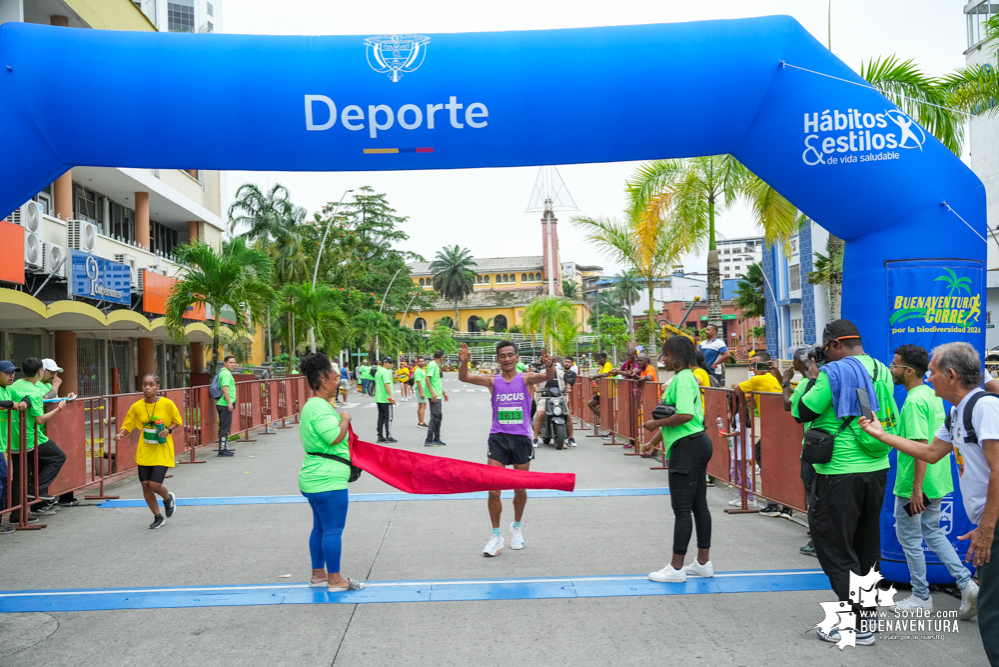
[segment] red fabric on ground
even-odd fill
[[[380,446],[360,440],[351,429],[350,434],[351,460],[353,464],[381,480],[402,491],[414,494],[449,494],[521,488],[528,489],[551,489],[573,492],[575,483],[575,473],[541,473],[504,468]]]

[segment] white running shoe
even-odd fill
[[[539,444],[538,439],[536,438],[534,438],[532,442],[533,448],[538,448]]]
[[[483,553],[488,556],[496,556],[499,550],[503,547],[505,542],[502,536],[494,533],[484,548]]]
[[[573,439],[569,439],[568,444],[569,447],[576,447],[578,446],[575,440]]]
[[[906,598],[896,603],[896,608],[903,610],[909,610],[920,609],[930,611],[933,609],[933,603],[931,599],[924,600],[913,594]]]
[[[730,506],[736,507],[737,506],[741,506],[742,502],[742,501],[741,497],[737,497],[726,503]]]
[[[708,578],[713,577],[714,572],[712,563],[710,560],[703,564],[699,563],[696,559],[689,564],[684,566],[683,570],[687,576]]]
[[[511,524],[511,543],[510,548],[514,550],[519,550],[524,548],[525,544],[521,528],[516,528],[512,522]]]
[[[958,617],[963,620],[968,620],[974,617],[977,613],[977,603],[979,592],[979,587],[974,581],[970,581],[966,587],[962,590],[961,603],[958,614]]]
[[[653,581],[667,583],[681,583],[686,581],[687,575],[685,569],[678,570],[673,568],[669,563],[663,569],[657,572],[653,572],[649,574],[649,579]]]

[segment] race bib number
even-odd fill
[[[501,424],[520,424],[524,423],[524,418],[523,409],[520,407],[500,407],[498,410],[498,422]]]
[[[156,445],[160,444],[159,439],[158,433],[155,428],[143,428],[143,439],[146,444]]]

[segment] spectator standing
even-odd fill
[[[342,397],[342,401],[347,404],[348,401],[351,382],[351,372],[348,365],[344,364],[341,371],[340,378],[340,390]]]
[[[813,499],[809,512],[809,522],[816,554],[838,600],[850,600],[850,572],[866,576],[877,563],[880,555],[880,520],[889,466],[888,451],[863,433],[855,419],[861,414],[856,389],[864,387],[880,419],[893,426],[897,412],[892,393],[893,387],[889,369],[864,351],[859,330],[851,321],[841,319],[830,323],[823,330],[822,343],[828,363],[820,369],[817,365],[810,366],[808,383],[797,406],[800,421],[810,421],[812,430],[818,429],[834,437],[831,457],[824,463],[815,462],[816,476]],[[874,632],[861,628],[873,611],[854,604],[857,622],[856,645],[875,644]],[[841,639],[837,629],[826,632],[816,627],[818,638],[835,643]]]
[[[42,378],[38,384],[39,389],[44,391],[43,400],[56,399],[63,380],[59,374],[64,371],[60,368],[52,358],[45,358],[41,360],[43,365]],[[60,467],[64,464],[66,457],[65,453],[50,439],[44,446],[39,447],[39,457],[52,459],[60,462]],[[73,492],[69,492],[60,495],[57,500],[58,507],[67,507],[78,506],[79,502],[75,497]],[[70,393],[65,398],[70,401],[76,398],[76,393]]]
[[[770,372],[770,364],[771,358],[769,354],[763,352],[756,355],[752,366],[752,374],[749,379],[736,385],[734,392],[740,406],[746,406],[747,419],[752,419],[756,416],[760,416],[761,396],[755,395],[755,402],[749,401],[746,395],[752,392],[760,392],[781,393],[780,383]],[[781,506],[769,501],[767,505],[759,514],[773,517],[784,516],[789,519],[792,514],[791,508]],[[758,439],[754,445],[755,463],[762,468],[761,445],[761,439]],[[748,472],[755,479],[755,469]],[[750,408],[751,404],[755,406],[755,411]],[[745,436],[748,437],[748,428]]]
[[[593,384],[593,393],[588,405],[596,420],[596,424],[599,426],[601,422],[601,412],[600,405],[601,397],[599,391],[599,380],[610,376],[613,372],[613,366],[608,360],[606,352],[599,352],[596,356],[596,360],[598,368],[598,374],[590,378]]]
[[[392,437],[391,426],[393,419],[393,407],[396,403],[393,394],[393,374],[392,369],[393,359],[385,356],[382,360],[382,364],[377,370],[374,377],[375,389],[375,402],[378,410],[377,427],[377,443],[394,443],[399,442]]]
[[[731,353],[727,347],[724,340],[717,337],[718,331],[717,326],[709,323],[703,331],[705,337],[698,346],[704,355],[708,369],[715,378],[721,384],[725,361],[731,358]]]
[[[10,411],[23,411],[27,409],[27,404],[14,392],[9,387],[13,382],[17,367],[9,361],[3,359],[0,363],[0,513],[7,509],[7,491],[8,469],[6,460],[8,432],[9,430],[8,415],[15,420],[19,419],[19,415]],[[0,526],[0,535],[11,534],[15,532],[14,526]],[[12,498],[14,504],[18,504],[18,498]]]
[[[301,415],[300,438],[305,454],[299,477],[300,492],[307,498],[313,513],[313,527],[310,535],[309,546],[312,568],[310,587],[326,587],[329,592],[345,592],[365,588],[362,582],[344,578],[340,574],[340,563],[342,551],[342,534],[345,524],[348,506],[347,486],[351,472],[348,434],[351,418],[347,411],[338,415],[332,405],[338,386],[338,379],[327,356],[320,352],[303,357],[300,368],[314,394],[303,406]]]
[[[26,452],[27,486],[29,497],[37,501],[29,511],[41,515],[53,515],[55,498],[47,494],[48,487],[57,476],[65,460],[65,455],[57,446],[48,452],[58,452],[59,456],[46,456],[40,446],[48,442],[43,425],[64,409],[66,401],[61,400],[53,411],[45,412],[43,402],[44,389],[38,386],[42,376],[42,361],[37,358],[28,356],[22,364],[23,377],[10,385],[10,391],[26,403],[26,429],[25,434]],[[19,445],[20,425],[14,421],[11,444],[12,481],[11,486],[12,498],[20,495],[20,456]],[[9,516],[12,523],[18,522],[20,515],[16,510]],[[34,479],[34,467],[37,458],[38,478]]]
[[[443,389],[440,365],[443,363],[444,355],[443,351],[438,349],[434,353],[434,359],[428,365],[426,371],[427,382],[430,393],[430,412],[431,416],[425,446],[442,446],[446,445],[440,439],[440,432],[442,420],[442,401],[449,401],[448,396]]]
[[[674,406],[676,413],[663,419],[650,419],[643,424],[647,431],[660,431],[643,450],[642,456],[650,455],[659,440],[663,443],[668,466],[670,500],[674,516],[672,559],[662,570],[649,574],[650,580],[661,582],[685,582],[688,576],[713,577],[713,566],[709,557],[711,534],[711,519],[706,500],[706,467],[712,456],[712,444],[704,429],[704,412],[701,404],[700,389],[691,369],[696,365],[695,347],[687,337],[675,336],[666,341],[663,347],[663,356],[669,369],[677,373],[667,386],[662,399],[662,404]],[[692,563],[684,567],[684,561],[692,533],[696,526],[698,555]]]
[[[219,447],[217,457],[233,457],[236,452],[228,447],[228,440],[231,430],[233,414],[237,398],[235,381],[232,372],[236,365],[236,358],[232,355],[225,355],[223,363],[223,367],[218,374],[222,395],[216,402],[216,408],[218,416],[218,427]]]
[[[956,551],[940,529],[941,499],[953,491],[951,458],[949,453],[936,463],[928,464],[899,451],[897,457],[894,496],[896,535],[905,553],[912,584],[912,595],[896,603],[897,607],[904,610],[921,609],[932,611],[933,605],[928,585],[923,540],[936,553],[962,592],[962,599],[977,599],[978,592],[968,569],[962,564]],[[890,369],[894,383],[905,387],[907,395],[900,413],[896,436],[927,445],[938,431],[945,418],[943,402],[923,380],[929,364],[929,354],[924,348],[914,345],[904,345],[896,349]],[[908,503],[911,514],[904,510]],[[924,497],[930,500],[924,504]]]
[[[411,377],[410,369],[404,358],[400,360],[397,375],[400,385],[401,401],[409,401],[409,391],[410,393],[409,381]]]
[[[929,445],[911,441],[889,433],[879,422],[859,420],[865,432],[901,452],[930,464],[937,463],[958,447],[964,462],[964,470],[960,478],[964,507],[969,520],[978,527],[957,539],[969,541],[966,562],[973,562],[981,585],[973,606],[967,586],[963,592],[959,618],[970,618],[977,610],[979,630],[987,658],[992,665],[999,665],[999,532],[999,398],[981,389],[982,363],[977,351],[969,343],[955,342],[935,347],[929,364],[930,378],[936,395],[954,406]]]
[[[426,365],[426,359],[422,356],[417,356],[415,360],[413,376],[415,394],[417,399],[418,407],[417,406],[418,427],[429,428],[425,422],[426,410],[430,394],[427,384]]]

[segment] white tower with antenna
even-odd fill
[[[561,292],[561,286],[556,284],[556,278],[560,270],[557,243],[557,220],[554,215],[555,210],[578,210],[564,182],[555,166],[541,166],[529,202],[527,212],[543,212],[542,222],[544,242],[544,269],[548,284],[548,295],[553,296]]]

